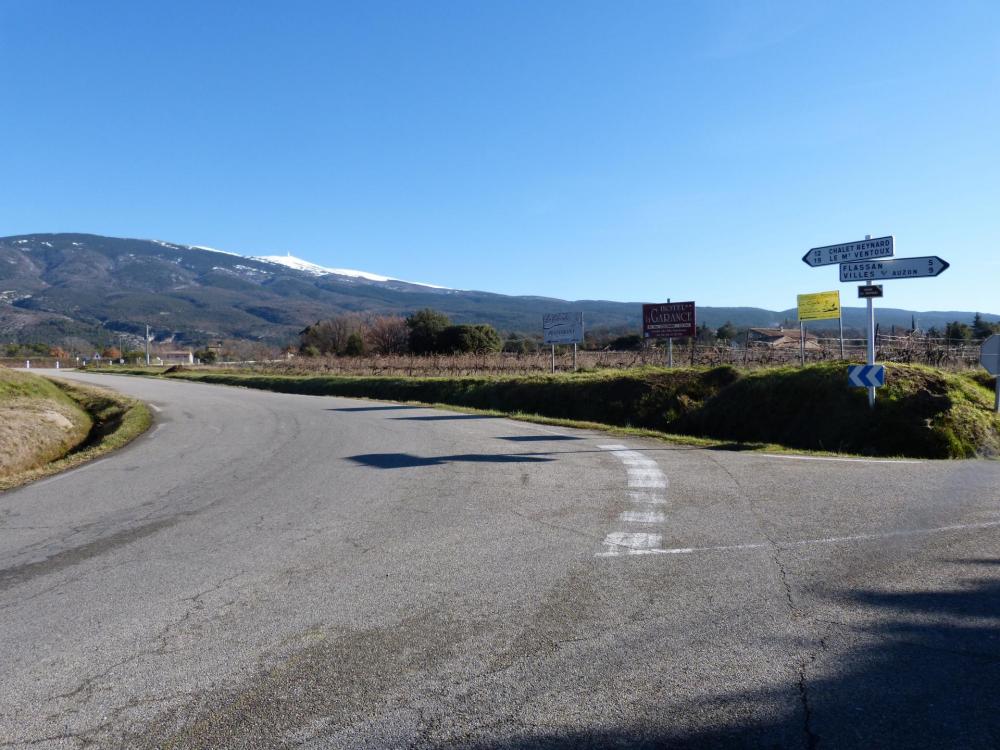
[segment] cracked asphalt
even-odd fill
[[[394,404],[269,393],[197,384],[62,373],[139,397],[159,408],[153,431],[111,457],[0,496],[0,748],[575,748],[579,747],[998,748],[1000,735],[1000,462],[863,462],[806,460],[690,447]],[[600,445],[616,441],[654,460],[669,483],[652,532],[663,539],[658,553],[601,556],[606,536],[632,505],[624,466]]]

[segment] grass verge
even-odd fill
[[[956,458],[1000,456],[1000,420],[993,411],[992,380],[975,373],[953,373],[917,365],[887,365],[887,387],[879,389],[876,411],[868,410],[865,391],[847,386],[846,363],[838,362],[799,367],[781,367],[743,371],[728,366],[712,368],[640,369],[541,376],[438,378],[273,375],[178,368],[157,371],[161,376],[299,394],[356,397],[467,408],[523,418],[527,415],[579,425],[632,430],[693,440],[740,442],[749,448],[762,446],[830,453],[891,457]],[[150,374],[150,370],[127,370],[135,374]]]
[[[12,417],[3,422],[4,427],[16,424],[17,430],[0,429],[0,454],[11,455],[17,450],[15,446],[30,435],[31,444],[45,448],[26,452],[25,460],[0,465],[0,492],[77,466],[124,446],[147,430],[152,422],[152,417],[146,406],[140,402],[108,390],[0,369],[0,417]],[[68,415],[66,420],[77,419],[71,432],[44,415],[57,410]]]
[[[4,368],[0,370],[0,476],[10,475],[47,463],[64,455],[84,441],[92,428],[92,420],[84,408],[52,382],[37,376]]]

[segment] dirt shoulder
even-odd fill
[[[0,491],[73,467],[120,447],[144,432],[151,423],[151,416],[143,404],[110,391],[54,380],[24,372],[0,368]]]

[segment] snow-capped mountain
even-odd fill
[[[457,322],[489,322],[504,330],[534,330],[542,312],[562,303],[538,297],[515,297],[415,283],[365,271],[322,266],[290,255],[248,256],[213,248],[153,240],[126,239],[84,234],[34,234],[0,238],[0,341],[13,339],[56,343],[71,335],[102,341],[121,333],[138,334],[151,324],[158,337],[198,344],[218,338],[256,339],[280,344],[294,341],[305,325],[340,314],[405,315],[428,306],[443,311]],[[615,303],[588,303],[607,307],[609,324],[638,316],[632,306]]]
[[[252,257],[216,249],[150,240],[125,239],[85,234],[33,234],[0,238],[0,341],[59,343],[72,336],[113,343],[118,334],[143,334],[148,323],[159,339],[172,338],[179,343],[201,344],[219,338],[253,339],[281,345],[296,341],[299,330],[318,320],[344,314],[405,315],[429,306],[447,314],[456,322],[489,322],[503,332],[539,333],[543,313],[562,310],[583,310],[589,327],[638,328],[641,308],[639,304],[590,300],[572,302],[536,296],[510,296],[485,292],[447,289],[428,284],[416,284],[373,273],[321,266],[289,255]],[[730,321],[737,325],[770,326],[794,315],[794,311],[698,307],[699,320],[713,327]],[[944,326],[948,320],[972,320],[972,312],[915,313],[921,326]],[[914,312],[882,308],[879,315],[882,325],[908,325]],[[863,309],[848,310],[847,320],[861,320]]]
[[[277,264],[317,276],[322,276],[331,274],[377,282],[390,282],[394,281],[436,289],[447,289],[447,287],[419,282],[413,282],[358,270],[324,267],[289,254],[283,255],[251,256],[257,260]]]

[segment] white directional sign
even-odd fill
[[[1000,335],[990,335],[982,344],[980,360],[981,365],[991,374],[996,375],[1000,375]]]
[[[936,256],[904,258],[866,262],[859,262],[841,263],[840,268],[840,281],[845,282],[871,280],[876,279],[894,279],[935,277],[948,268],[950,264]]]
[[[894,256],[894,236],[889,236],[828,246],[812,248],[802,258],[804,262],[813,267],[888,257]]]
[[[854,365],[848,367],[848,375],[850,384],[857,387],[880,387],[884,386],[885,380],[885,370],[883,365]]]
[[[543,339],[545,344],[562,344],[581,343],[584,339],[583,312],[559,312],[557,313],[544,313],[543,318]]]

